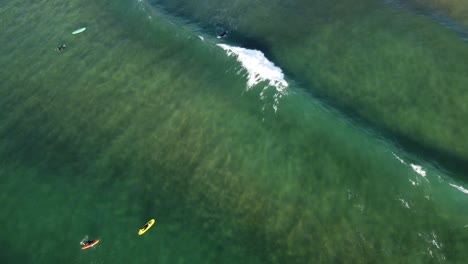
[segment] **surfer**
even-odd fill
[[[86,246],[90,245],[94,243],[94,240],[87,240],[89,241],[80,242],[81,246]]]
[[[227,36],[228,32],[225,30],[221,31],[223,32],[218,33],[218,38],[225,38],[223,37]]]
[[[223,38],[227,36],[228,32],[227,30],[220,26],[217,26],[215,30],[217,37],[218,38]]]
[[[152,219],[146,223],[143,227],[139,229],[138,234],[138,235],[142,235],[154,225],[155,221],[156,220]]]
[[[61,44],[63,45],[58,46],[55,50],[59,52],[63,51],[66,47],[66,44]]]
[[[80,241],[81,249],[83,250],[94,247],[96,245],[101,241],[99,239],[91,240],[88,239],[88,236],[86,236]]]
[[[81,248],[83,250],[91,248],[98,244],[100,240],[99,239],[93,240],[86,240],[88,239],[85,240],[80,242]]]

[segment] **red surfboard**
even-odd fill
[[[83,245],[82,245],[81,249],[82,247],[82,251],[83,250],[93,247],[97,244],[98,244],[100,240],[95,240],[91,241]]]

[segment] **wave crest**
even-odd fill
[[[276,112],[278,109],[279,99],[283,96],[287,94],[286,90],[289,86],[288,82],[284,79],[284,75],[281,69],[268,60],[261,51],[242,48],[240,47],[235,47],[224,44],[216,44],[226,51],[229,56],[235,56],[242,66],[247,72],[247,89],[250,89],[262,82],[268,82],[260,94],[261,99],[265,98],[264,92],[269,87],[276,87],[276,92],[273,97],[274,101],[273,108]]]

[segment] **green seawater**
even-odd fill
[[[347,0],[327,1],[292,0],[221,1],[215,0],[189,1],[185,0],[154,0],[153,5],[191,19],[202,25],[206,30],[214,33],[217,26],[230,30],[229,40],[242,45],[262,50],[292,77],[314,93],[341,110],[385,131],[406,146],[411,146],[411,151],[429,157],[455,169],[461,167],[468,170],[468,144],[465,138],[468,133],[468,103],[468,89],[468,46],[466,30],[453,30],[454,26],[431,15],[409,8],[406,0],[363,0],[352,2]]]
[[[302,74],[285,71],[290,85],[274,111],[276,90],[264,83],[246,90],[246,73],[239,62],[215,44],[225,40],[218,40],[205,27],[144,2],[124,0],[104,1],[13,0],[0,2],[2,42],[0,49],[0,202],[1,239],[0,263],[345,263],[463,263],[467,258],[468,221],[466,173],[452,172],[398,147],[376,127],[365,127],[316,97],[305,84],[293,77]],[[85,237],[102,240],[95,248],[83,251],[78,243]],[[138,229],[151,218],[156,218],[156,225],[143,236],[137,236]],[[67,49],[58,54],[53,48],[63,43],[67,43]],[[85,26],[86,32],[73,36],[70,32]]]

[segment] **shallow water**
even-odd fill
[[[270,82],[267,75],[251,75],[242,67],[251,58],[228,53],[216,44],[237,45],[226,40],[218,40],[204,27],[140,2],[123,0],[98,3],[91,1],[38,1],[31,3],[16,1],[1,4],[2,28],[7,41],[0,48],[2,65],[9,65],[1,74],[0,97],[0,153],[1,203],[0,218],[5,225],[0,234],[4,242],[0,257],[2,263],[319,263],[392,263],[401,262],[424,263],[460,263],[465,259],[468,216],[466,208],[467,186],[459,181],[464,175],[446,171],[398,148],[374,129],[363,127],[320,100],[292,74],[280,75],[277,61],[264,62],[275,75],[277,82]],[[82,252],[78,242],[85,236],[102,239],[96,248]],[[151,218],[156,218],[157,224],[140,238],[136,231]],[[52,48],[67,42],[67,50],[57,54]],[[81,34],[71,35],[71,31],[84,26],[89,28]],[[251,87],[247,86],[252,76],[261,82]],[[288,82],[281,90],[273,85]]]

